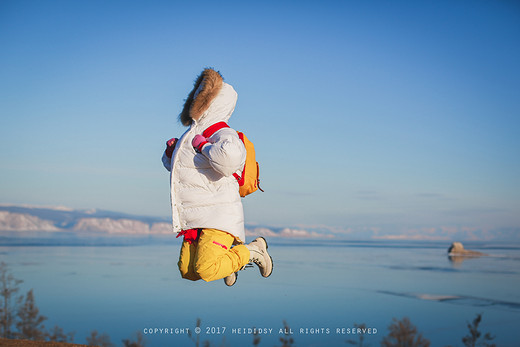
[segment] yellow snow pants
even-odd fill
[[[182,277],[194,281],[201,279],[207,282],[224,278],[239,270],[249,262],[250,256],[249,250],[243,245],[232,246],[235,241],[235,237],[229,233],[215,229],[202,229],[199,238],[191,243],[183,241],[181,248],[178,266]]]

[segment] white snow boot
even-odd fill
[[[224,278],[224,281],[227,286],[233,286],[236,282],[238,277],[238,273],[236,272]]]
[[[271,275],[273,268],[273,262],[271,257],[267,251],[268,246],[266,241],[263,237],[259,237],[253,241],[249,244],[245,245],[250,252],[250,259],[249,261],[255,264],[259,267],[260,272],[263,277],[268,277]]]

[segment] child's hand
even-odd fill
[[[207,139],[203,136],[201,135],[197,135],[193,138],[192,143],[192,144],[195,149],[198,153],[200,153],[204,145],[208,143]]]
[[[172,138],[166,142],[166,147],[167,147],[165,151],[167,157],[170,158],[171,158],[172,155],[175,148],[176,144],[178,140],[177,138]]]

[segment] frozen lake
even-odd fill
[[[271,239],[269,249],[275,262],[273,276],[263,279],[256,268],[242,271],[235,287],[226,287],[222,280],[210,283],[186,281],[180,278],[176,265],[180,244],[133,246],[32,246],[0,247],[0,261],[6,262],[15,277],[23,280],[22,293],[33,288],[37,305],[43,315],[47,316],[46,327],[58,325],[68,332],[75,332],[75,342],[83,343],[91,331],[106,332],[117,346],[137,332],[143,333],[148,346],[173,346],[194,345],[186,334],[189,328],[194,334],[197,318],[201,319],[200,341],[210,340],[212,346],[252,346],[252,328],[260,329],[260,346],[282,345],[279,340],[283,336],[284,320],[288,323],[296,346],[327,346],[346,345],[346,340],[358,340],[358,335],[349,334],[355,323],[364,323],[373,333],[365,336],[365,342],[375,346],[389,333],[387,329],[393,318],[407,317],[434,346],[462,346],[461,338],[468,334],[466,324],[482,313],[481,331],[493,334],[498,346],[517,346],[520,338],[520,247],[516,245],[475,243],[465,243],[466,248],[484,252],[490,256],[451,262],[446,253],[449,243],[421,242],[402,242],[300,241]]]

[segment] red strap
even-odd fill
[[[214,133],[223,128],[229,128],[229,126],[224,122],[219,122],[212,125],[205,130],[202,135],[203,136],[206,138],[207,138],[211,137]]]
[[[180,236],[184,236],[184,241],[190,244],[198,239],[200,229],[190,229],[186,230],[183,230],[177,234],[176,238],[179,238]]]
[[[196,149],[197,152],[200,153],[201,153],[203,146],[207,144],[208,142],[209,141],[205,141],[201,143]]]

